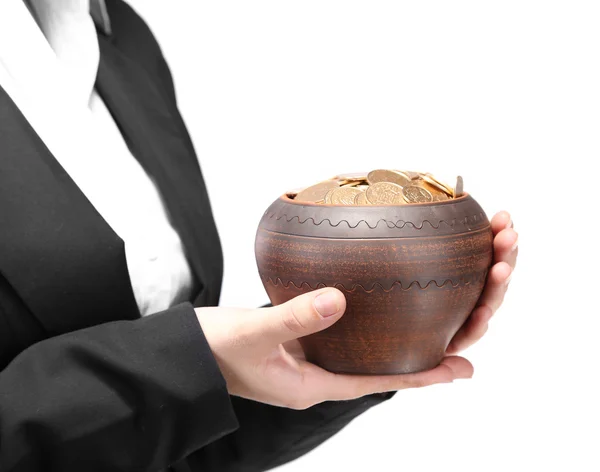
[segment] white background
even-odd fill
[[[372,409],[312,453],[280,469],[284,472],[349,470],[462,471],[600,470],[600,426],[598,377],[599,279],[598,196],[600,136],[600,19],[597,2],[367,1],[225,1],[137,0],[131,2],[154,30],[174,74],[180,107],[193,138],[207,182],[224,248],[226,271],[221,304],[252,307],[268,302],[256,270],[253,249],[255,230],[265,208],[283,191],[330,177],[340,172],[390,167],[426,171],[452,178],[461,173],[467,190],[480,202],[490,217],[502,208],[511,211],[520,237],[520,258],[506,301],[493,320],[486,338],[465,353],[476,369],[473,380],[399,393],[392,401]]]

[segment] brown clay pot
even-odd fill
[[[348,206],[301,203],[283,195],[268,208],[260,222],[256,236],[255,249],[259,273],[273,305],[281,304],[300,294],[326,286],[339,288],[346,297],[347,307],[344,316],[330,328],[299,339],[309,361],[335,373],[372,374],[395,374],[423,371],[439,364],[451,339],[473,310],[481,294],[492,259],[492,232],[488,219],[479,204],[469,194],[456,199],[422,204],[375,206]]]

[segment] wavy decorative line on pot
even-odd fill
[[[407,291],[416,287],[421,290],[426,290],[433,286],[440,289],[450,286],[454,288],[461,286],[467,286],[481,281],[485,279],[487,275],[487,271],[469,278],[462,278],[455,282],[450,279],[445,279],[441,284],[436,280],[431,280],[423,285],[417,280],[409,282],[406,286],[400,281],[394,281],[388,289],[378,282],[372,283],[371,288],[367,288],[362,284],[358,283],[354,283],[351,288],[347,288],[344,284],[340,283],[327,284],[320,282],[314,286],[309,283],[304,281],[299,283],[289,280],[284,282],[280,277],[273,278],[269,276],[263,278],[265,283],[270,283],[274,286],[282,286],[287,289],[292,286],[297,289],[307,288],[313,290],[328,287],[334,287],[347,292],[354,292],[359,288],[367,293],[371,293],[378,288],[384,292],[390,292],[395,289],[399,289],[403,291]]]
[[[456,226],[457,222],[464,225],[475,224],[486,219],[484,212],[480,212],[471,216],[466,216],[460,219],[455,218],[449,222],[445,220],[439,220],[437,226],[433,223],[426,219],[422,221],[420,225],[411,221],[397,220],[396,222],[384,219],[379,219],[372,227],[367,220],[360,220],[353,226],[349,221],[342,219],[334,223],[328,218],[323,218],[317,222],[313,217],[307,217],[302,221],[298,215],[294,215],[290,217],[286,214],[279,215],[275,220],[278,221],[285,217],[286,222],[290,223],[296,218],[299,224],[304,224],[310,219],[314,225],[319,226],[326,221],[333,227],[339,226],[342,222],[347,224],[348,227],[352,229],[358,227],[362,222],[371,229],[376,229],[381,222],[385,224],[390,228],[395,228],[402,229],[406,226],[409,225],[418,230],[423,229],[424,224],[428,223],[432,229],[438,229],[443,224],[452,229]],[[273,219],[277,213],[275,212],[265,212],[269,219]]]

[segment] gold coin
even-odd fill
[[[408,203],[421,203],[432,202],[433,198],[432,194],[427,190],[419,186],[410,185],[408,186],[404,186],[402,190],[404,197]]]
[[[432,196],[434,201],[442,201],[448,199],[448,197],[445,191],[439,189],[438,187],[431,184],[425,180],[421,180],[419,181],[415,181],[411,182],[411,185],[420,187],[428,191]]]
[[[406,175],[400,172],[382,169],[378,169],[370,172],[367,176],[367,180],[370,185],[377,183],[387,182],[396,184],[400,186],[408,185],[411,179]]]
[[[324,201],[326,193],[333,188],[338,188],[339,186],[338,182],[334,180],[327,180],[306,188],[297,194],[295,200],[309,202],[318,203]]]
[[[331,193],[331,203],[339,205],[354,205],[355,197],[363,191],[352,187],[340,187],[342,188],[334,189]]]
[[[463,188],[464,182],[463,184],[463,179],[461,176],[457,176],[457,180],[456,185],[454,191],[454,197],[460,197],[463,193]]]
[[[419,174],[418,172],[410,171],[404,171],[405,174],[412,180],[418,179],[419,178]]]
[[[407,204],[407,202],[403,194],[401,193],[395,195],[392,201],[393,204],[398,205],[403,205]]]
[[[365,193],[369,203],[375,205],[388,204],[392,204],[395,196],[402,193],[402,186],[389,182],[377,182],[369,186]]]
[[[342,187],[355,187],[362,183],[362,181],[338,181]]]
[[[349,182],[356,181],[366,181],[367,177],[367,173],[365,172],[356,172],[352,173],[347,173],[339,174],[332,179],[333,180],[337,180]]]
[[[399,174],[403,177],[407,179],[407,180],[411,180],[413,177],[406,171],[398,170],[396,169],[392,171],[395,172]]]
[[[423,175],[423,180],[424,180],[430,184],[441,190],[447,194],[448,195],[453,195],[453,191],[451,187],[442,182],[433,175],[429,173],[427,173]]]
[[[363,191],[360,192],[362,193],[357,194],[355,198],[354,203],[356,205],[368,205],[370,204],[368,200],[367,201],[366,193]]]
[[[325,196],[324,201],[325,204],[332,204],[332,197],[333,191],[337,189],[338,188],[333,188],[329,190]]]

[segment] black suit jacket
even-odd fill
[[[274,407],[228,395],[225,383],[196,318],[193,307],[218,304],[222,275],[222,253],[204,182],[192,144],[177,107],[171,75],[155,39],[142,19],[121,0],[108,0],[113,32],[109,35],[98,32],[101,54],[97,87],[133,153],[155,181],[184,244],[199,290],[190,301],[142,319],[135,301],[127,269],[123,243],[54,158],[3,89],[0,94],[0,471],[156,471],[171,468],[178,471],[264,471],[300,456],[340,430],[356,416],[390,396],[371,396],[347,402],[327,402],[302,411]]]

